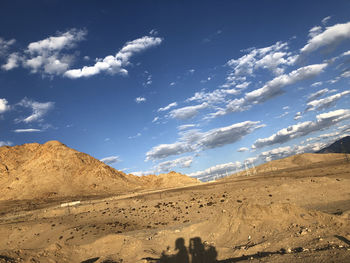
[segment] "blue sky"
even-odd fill
[[[350,1],[105,1],[47,1],[1,1],[0,12],[0,145],[16,145],[33,142],[43,143],[49,140],[58,140],[73,148],[91,155],[126,173],[140,174],[159,173],[174,170],[196,177],[209,178],[242,169],[245,162],[250,165],[299,153],[315,151],[350,132],[350,26]]]

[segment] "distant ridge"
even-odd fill
[[[43,144],[33,143],[10,147],[6,146],[0,147],[0,200],[10,200],[44,198],[57,198],[79,196],[106,195],[113,195],[145,189],[155,189],[182,186],[190,184],[200,183],[196,179],[174,172],[157,176],[144,176],[140,177],[130,174],[126,174],[111,167],[87,154],[75,150],[70,148],[58,141],[50,141]]]
[[[350,153],[350,136],[347,136],[340,139],[328,146],[316,152],[317,153]]]

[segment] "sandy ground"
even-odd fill
[[[116,196],[101,196],[93,199],[76,197],[63,200],[38,200],[4,201],[0,203],[0,262],[124,262],[181,262],[185,263],[214,262],[350,262],[350,164],[339,158],[318,163],[271,171],[265,170],[252,176],[233,176],[224,180],[186,187]],[[75,206],[61,207],[62,202],[82,201]]]

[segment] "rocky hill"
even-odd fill
[[[188,184],[198,183],[198,181],[187,176],[174,173],[167,175],[140,177],[123,173],[84,153],[72,149],[57,141],[50,141],[44,144],[33,143],[10,147],[6,146],[0,147],[0,200],[19,199],[50,198],[55,198],[73,196],[86,196],[97,195],[116,194],[146,189],[150,189],[180,186]]]
[[[233,176],[250,174],[250,175],[266,173],[291,169],[305,169],[313,165],[321,164],[323,165],[328,162],[340,161],[344,161],[344,154],[334,153],[321,154],[311,153],[305,153],[303,154],[299,154],[287,157],[282,159],[276,160],[271,161],[260,165],[254,168],[251,168],[247,171],[242,171],[233,175]]]
[[[350,153],[350,136],[347,136],[340,139],[328,146],[324,148],[317,152],[318,153]]]

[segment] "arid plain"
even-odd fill
[[[0,148],[1,167],[0,224],[0,262],[193,262],[350,262],[350,164],[343,154],[301,154],[263,164],[250,172],[250,177],[244,172],[214,182],[202,183],[175,172],[159,176],[137,177],[119,172],[89,156],[71,149],[58,142],[49,142],[43,145],[33,144],[22,146]]]

